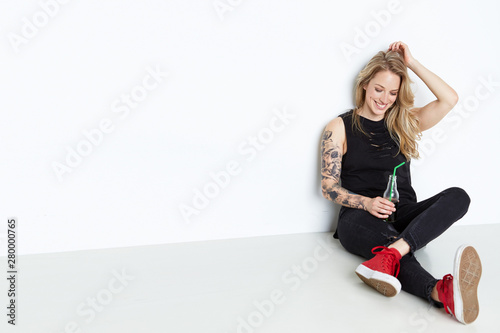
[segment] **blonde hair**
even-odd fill
[[[401,80],[395,103],[385,112],[385,123],[391,136],[398,144],[400,152],[409,160],[412,158],[419,158],[418,146],[417,141],[421,136],[416,115],[410,111],[414,103],[414,96],[410,85],[412,82],[409,77],[407,71],[407,67],[401,54],[393,51],[386,52],[380,51],[370,60],[363,70],[362,69],[358,75],[355,88],[355,99],[356,109],[360,109],[365,102],[365,96],[366,92],[364,88],[377,73],[381,71],[390,71],[399,76]],[[353,128],[354,127],[366,135],[368,135],[361,126],[359,114],[354,110],[352,117]]]

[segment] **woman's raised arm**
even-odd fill
[[[437,99],[422,107],[412,109],[416,113],[419,120],[419,125],[420,131],[424,131],[432,127],[445,117],[448,112],[458,103],[458,96],[454,89],[452,88],[438,76],[429,70],[416,60],[413,57],[407,45],[401,42],[396,42],[389,45],[389,50],[394,51],[401,52],[407,65],[426,85],[436,97]]]

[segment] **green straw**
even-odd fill
[[[404,162],[400,163],[402,164],[397,165],[394,169],[392,177],[390,193],[390,199],[392,202],[392,194],[394,185],[395,175],[396,173],[396,169],[400,167],[406,163]]]

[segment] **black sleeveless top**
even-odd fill
[[[363,129],[369,136],[365,135],[352,127],[352,114],[353,110],[340,115],[344,123],[346,135],[347,151],[342,160],[341,179],[341,186],[354,193],[372,198],[378,196],[382,196],[387,186],[389,175],[393,174],[394,167],[405,161],[404,165],[398,168],[396,173],[397,179],[397,186],[400,197],[400,204],[407,202],[417,202],[416,194],[411,185],[410,166],[410,161],[406,161],[405,156],[399,153],[398,144],[392,139],[386,126],[384,120],[374,121],[368,119],[360,116],[360,122]]]

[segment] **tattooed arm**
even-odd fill
[[[346,138],[344,125],[341,118],[336,118],[329,123],[324,131],[321,146],[322,161],[321,166],[321,171],[322,179],[321,183],[323,196],[327,199],[347,207],[361,209],[368,211],[373,215],[380,218],[388,218],[387,212],[395,210],[393,204],[389,201],[380,197],[370,198],[353,193],[340,186],[339,184],[341,169],[342,158],[346,150]]]
[[[344,153],[345,140],[345,129],[341,118],[337,118],[328,124],[324,131],[321,146],[322,161],[321,168],[322,181],[321,181],[323,196],[328,199],[336,203],[352,208],[365,209],[364,201],[365,197],[354,194],[343,188],[339,185],[342,157]]]

